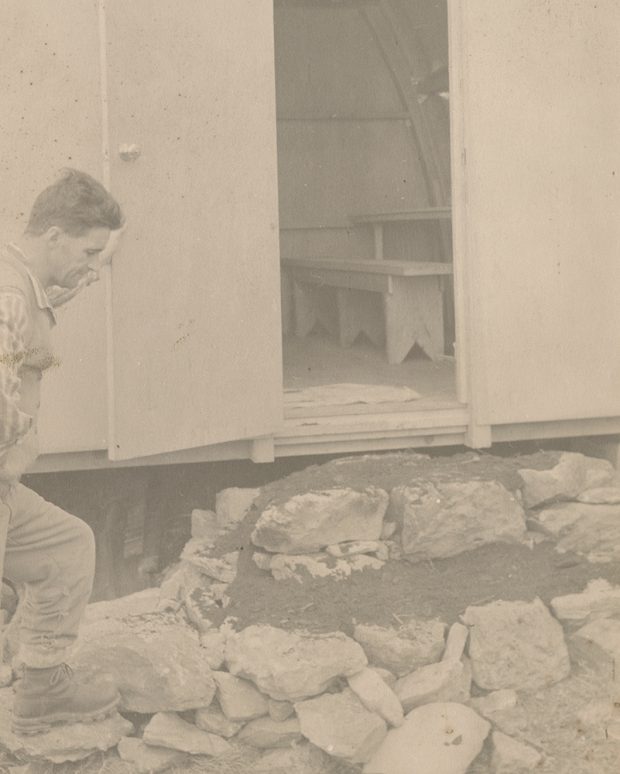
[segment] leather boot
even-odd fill
[[[48,730],[53,724],[62,723],[92,722],[104,718],[114,711],[120,699],[117,689],[113,684],[98,679],[90,682],[77,681],[69,665],[62,664],[49,668],[37,668],[25,667],[23,676],[16,684],[13,708],[13,732],[17,734],[35,734]]]

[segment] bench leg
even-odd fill
[[[376,293],[371,292],[339,288],[337,292],[337,297],[339,336],[341,347],[350,347],[360,333],[364,332],[376,347],[382,347],[384,343],[383,317]]]
[[[335,336],[338,332],[338,322],[332,289],[328,288],[319,288],[295,281],[293,285],[295,320],[295,335],[302,338],[311,332],[317,323],[321,324],[328,333]]]
[[[384,294],[384,305],[387,359],[390,364],[397,364],[403,361],[416,342],[433,361],[444,352],[442,297],[441,286],[438,278],[434,276],[427,277],[416,277],[413,281],[409,278],[393,277],[393,291]]]
[[[316,309],[312,297],[311,290],[303,286],[298,282],[294,282],[293,287],[295,326],[295,333],[297,337],[303,338],[313,329],[317,321]]]

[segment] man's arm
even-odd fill
[[[27,324],[27,309],[25,297],[17,291],[0,291],[0,481],[12,480],[15,476],[5,469],[4,463],[9,452],[27,433],[33,422],[33,418],[18,408],[20,382],[18,371],[25,356],[25,335]]]

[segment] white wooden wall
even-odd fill
[[[1,172],[0,221],[2,241],[8,241],[23,232],[30,207],[36,195],[53,180],[62,167],[70,166],[82,169],[101,179],[103,169],[101,147],[102,138],[97,11],[95,3],[72,0],[3,0],[0,4],[0,91],[2,95],[0,117],[0,154]],[[45,452],[107,448],[104,288],[93,286],[59,313],[59,324],[55,337],[60,366],[46,376],[43,387],[43,409],[40,419],[41,444]]]
[[[618,139],[620,135],[620,55],[620,5],[614,0],[547,0],[503,0],[502,4],[479,0],[451,3],[453,39],[458,43],[454,68],[457,103],[454,107],[460,136],[456,137],[455,192],[456,257],[464,308],[463,349],[467,352],[470,394],[476,424],[485,425],[620,415],[620,259],[620,162]]]

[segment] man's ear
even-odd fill
[[[52,226],[47,229],[42,236],[45,241],[51,246],[56,245],[59,241],[64,232],[57,226]]]

